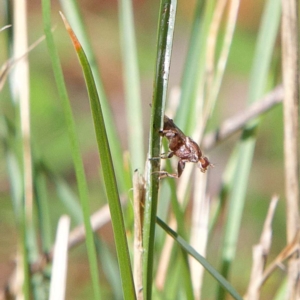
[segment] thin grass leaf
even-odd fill
[[[42,0],[42,8],[44,27],[48,49],[52,63],[55,78],[60,98],[61,98],[64,110],[67,126],[68,133],[71,145],[71,153],[73,158],[76,176],[80,198],[86,234],[86,243],[88,256],[93,288],[94,296],[95,299],[100,299],[99,275],[98,273],[96,249],[95,250],[94,238],[90,222],[90,210],[88,196],[88,190],[82,159],[80,153],[74,122],[65,84],[64,81],[63,74],[58,55],[51,30],[51,6],[49,0]]]
[[[104,88],[100,72],[97,65],[97,60],[90,41],[81,13],[76,0],[60,0],[63,10],[70,24],[85,50],[85,52],[91,67],[100,101],[107,130],[108,139],[111,146],[111,152],[114,159],[114,167],[116,171],[116,176],[119,188],[122,193],[127,193],[132,186],[130,172],[126,172],[126,168],[124,168],[122,149],[118,135],[114,123],[112,114]]]
[[[99,239],[101,238],[96,238],[96,242],[98,255],[101,262],[102,268],[105,275],[109,284],[111,288],[112,286],[112,295],[113,293],[112,299],[123,299],[122,284],[119,272],[119,268],[118,263],[115,258],[115,254],[111,251],[110,246],[109,246],[104,242]]]
[[[54,180],[54,181],[56,188],[57,194],[61,201],[65,206],[67,210],[75,224],[78,225],[83,223],[83,219],[81,207],[80,207],[77,196],[74,193],[69,185],[62,179],[58,177],[57,176]]]
[[[160,6],[160,14],[158,26],[158,34],[156,68],[152,106],[150,129],[149,148],[149,158],[160,157],[161,141],[159,131],[162,127],[169,75],[171,55],[177,2],[176,0],[162,0]],[[143,245],[144,249],[143,264],[143,284],[144,298],[150,300],[152,293],[152,280],[154,248],[155,225],[155,221],[157,209],[158,193],[159,181],[157,172],[160,170],[160,159],[148,160],[147,165],[146,194],[144,223],[143,232]]]
[[[52,241],[52,234],[50,218],[50,211],[48,203],[47,194],[47,190],[45,174],[39,170],[35,174],[35,180],[34,184],[35,188],[36,202],[38,217],[40,232],[42,248],[42,253],[49,253],[52,247],[53,242]]]
[[[299,208],[300,193],[299,186],[299,168],[300,164],[299,155],[299,19],[298,10],[299,6],[297,1],[286,0],[282,2],[282,25],[281,29],[283,81],[285,93],[283,104],[284,122],[284,149],[285,171],[285,191],[287,207],[286,211],[287,242],[291,242],[299,231],[299,219],[300,221]],[[295,254],[290,260],[288,266],[287,298],[296,299],[300,299],[300,283],[298,277],[299,272],[298,261],[298,254]]]
[[[51,169],[48,163],[42,160],[41,159],[38,168],[38,172],[43,172],[44,175],[55,185],[57,194],[62,204],[66,207],[67,211],[75,225],[83,224],[83,218],[82,211],[79,200],[77,196],[67,182],[53,171]]]
[[[121,276],[123,289],[124,299],[136,299],[129,254],[123,217],[122,212],[113,165],[102,111],[94,80],[88,60],[80,43],[64,16],[61,14],[64,22],[74,46],[83,70],[89,97],[98,147],[99,154],[102,167],[102,173],[104,180],[108,202],[110,209],[115,241]]]
[[[55,243],[54,249],[53,260],[53,269],[51,279],[50,287],[49,300],[65,300],[65,294],[67,278],[67,273],[68,251],[68,239],[70,224],[70,218],[65,215],[60,218],[58,225]]]
[[[218,60],[216,69],[214,74],[213,70],[208,70],[215,76],[211,79],[213,80],[212,84],[208,88],[208,98],[205,109],[201,128],[200,133],[200,137],[202,137],[207,121],[209,117],[212,113],[216,104],[223,78],[227,63],[228,57],[230,51],[237,20],[239,7],[240,3],[240,0],[232,0],[230,3],[228,17],[222,50],[220,56]],[[212,51],[214,53],[213,49],[208,48],[208,52]],[[224,1],[222,1],[221,6],[225,5]]]
[[[166,281],[163,288],[163,297],[160,299],[187,299],[192,300],[195,298],[193,292],[191,277],[191,274],[188,262],[188,253],[182,249],[177,247],[173,247],[175,254],[172,258],[173,265],[172,263],[168,270]],[[174,241],[171,236],[167,235],[168,236]],[[176,264],[173,262],[176,261]]]
[[[123,62],[124,68],[123,72],[124,76],[126,108],[127,112],[129,145],[131,166],[131,171],[138,169],[142,173],[145,165],[144,154],[143,131],[143,123],[141,103],[140,88],[137,53],[136,46],[134,28],[134,24],[132,6],[131,0],[120,0],[119,3],[120,33],[121,38]]]
[[[254,121],[247,126],[243,132],[241,140],[238,146],[238,155],[235,173],[232,184],[233,188],[230,197],[227,221],[222,250],[222,274],[227,278],[231,263],[234,258],[235,254],[242,215],[248,183],[249,175],[252,163],[252,159],[255,146],[255,135],[258,122]],[[269,0],[266,5],[259,34],[250,82],[248,102],[251,103],[258,100],[264,94],[275,41],[277,35],[280,18],[280,0]],[[218,299],[225,299],[224,290],[219,289]]]
[[[217,271],[214,268],[207,260],[198,253],[180,236],[174,231],[170,228],[169,228],[167,224],[162,221],[161,219],[157,218],[157,223],[171,236],[177,241],[182,248],[184,250],[198,261],[219,283],[228,293],[230,293],[233,298],[238,300],[242,300],[242,298],[225,278]]]
[[[215,0],[208,1],[198,0],[196,6],[195,12],[188,53],[186,58],[185,67],[182,79],[180,101],[175,119],[177,126],[183,130],[187,135],[191,134],[195,126],[195,120],[199,117],[198,112],[196,109],[196,103],[199,92],[203,87],[203,77],[205,69],[205,60],[206,52],[202,49],[206,49],[206,39],[215,4]]]
[[[22,205],[23,201],[23,189],[21,169],[19,163],[17,155],[15,150],[16,148],[16,132],[15,128],[12,123],[8,121],[8,119],[1,115],[0,120],[0,126],[1,142],[3,146],[6,165],[8,177],[10,184],[10,192],[12,204],[14,211],[16,222],[20,222],[22,214],[23,209]]]
[[[37,285],[34,276],[30,276],[29,269],[30,264],[34,262],[38,257],[38,251],[37,242],[33,218],[33,172],[32,168],[33,164],[32,158],[31,139],[30,114],[30,95],[29,72],[29,66],[28,57],[26,56],[16,64],[14,71],[10,76],[10,91],[14,106],[15,104],[17,118],[15,120],[17,131],[16,129],[17,145],[20,150],[20,154],[21,162],[19,167],[21,171],[22,191],[21,197],[18,201],[20,216],[18,227],[22,252],[23,274],[24,278],[22,282],[23,286],[24,295],[27,299],[31,290],[33,295],[37,296],[41,296],[40,291],[40,285]],[[13,39],[10,41],[13,48],[12,56],[17,58],[28,52],[27,17],[26,3],[22,1],[15,1],[13,8],[14,26],[13,36],[8,36]]]
[[[22,288],[22,295],[25,299],[26,300],[30,300],[31,291],[30,270],[30,264],[28,258],[28,251],[26,243],[27,243],[26,231],[27,231],[25,223],[25,213],[23,213],[19,224],[19,232],[20,236],[19,245],[19,249],[21,249],[21,255],[23,276],[24,276]]]

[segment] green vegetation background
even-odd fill
[[[282,106],[277,106],[264,116],[258,131],[256,149],[250,176],[237,256],[231,271],[231,280],[241,294],[245,291],[249,279],[252,247],[258,241],[271,196],[275,193],[281,196],[276,212],[273,225],[273,243],[270,260],[285,246],[285,218],[284,199]],[[52,168],[71,184],[76,192],[76,186],[71,156],[62,107],[58,97],[46,44],[44,41],[29,54],[30,70],[31,118],[32,134],[40,156],[50,163]],[[127,139],[118,20],[118,9],[116,1],[85,1],[80,4],[92,42],[115,120],[123,149],[127,149]],[[91,206],[94,211],[104,204],[103,187],[99,182],[99,164],[93,126],[83,76],[74,51],[58,13],[60,7],[54,3],[52,9],[53,13],[54,35],[61,59],[74,114],[90,191]],[[214,129],[225,119],[246,108],[247,84],[251,66],[257,33],[264,1],[242,1],[240,9],[238,22],[218,103],[216,112],[208,127]],[[145,138],[145,150],[147,143],[153,80],[155,64],[158,2],[148,1],[134,1],[135,25],[138,50],[144,118],[143,123]],[[0,285],[4,284],[11,271],[12,263],[16,251],[17,231],[10,196],[9,185],[2,148],[0,148]],[[174,41],[169,90],[180,83],[182,70],[187,49],[193,14],[191,1],[179,1],[178,6]],[[85,248],[84,244],[70,252],[67,293],[67,299],[88,299],[92,291]],[[213,197],[218,191],[223,171],[238,135],[236,135],[207,154],[216,167],[209,174],[209,192]],[[29,40],[30,44],[43,35],[40,1],[29,1]],[[50,185],[49,204],[53,228],[55,228],[59,217],[66,211]],[[217,267],[222,226],[221,222],[209,243],[208,259]],[[8,116],[13,117],[7,85],[1,93],[0,109]],[[107,225],[98,234],[108,243],[110,250],[115,253],[111,226]],[[268,282],[265,291],[266,299],[272,299],[272,290],[282,275],[279,270]],[[215,290],[212,279],[205,276],[205,282],[213,288],[204,289],[204,299],[208,299]],[[1,46],[0,57],[1,64],[7,59],[6,46]],[[5,32],[0,34],[0,45],[6,45]],[[274,60],[273,69],[279,68],[280,61],[278,53],[278,60]],[[0,28],[4,25],[0,14]]]

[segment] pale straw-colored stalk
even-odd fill
[[[27,221],[31,223],[32,217],[33,195],[32,170],[32,163],[30,139],[30,116],[29,85],[29,65],[27,56],[24,56],[15,67],[14,74],[14,98],[19,102],[20,108],[21,130],[22,134],[23,158],[24,182],[25,208]],[[14,57],[17,58],[21,57],[28,51],[27,20],[27,14],[26,1],[22,0],[14,0]]]
[[[70,218],[65,215],[60,218],[58,225],[56,239],[54,247],[54,251],[52,273],[51,278],[50,289],[49,300],[64,300],[65,296],[67,276],[68,247],[68,239],[70,224]]]
[[[299,131],[298,133],[299,125],[298,117],[299,111],[299,57],[298,46],[299,42],[298,37],[298,8],[297,1],[293,0],[284,0],[282,3],[282,23],[281,32],[283,81],[285,94],[284,99],[284,147],[285,169],[285,182],[287,210],[287,239],[289,244],[294,239],[298,232],[300,224],[299,221]],[[289,260],[288,277],[288,299],[300,299],[300,283],[299,279],[300,273],[300,269],[299,252]]]

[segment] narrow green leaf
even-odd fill
[[[205,1],[207,0],[198,0],[196,5],[190,40],[181,86],[181,90],[180,101],[175,120],[178,127],[182,129],[187,135],[191,134],[195,126],[196,114],[197,110],[195,109],[199,91],[201,86],[203,86],[203,78],[205,70],[205,58],[206,54],[204,49],[206,49],[206,40],[215,4],[215,0]]]
[[[232,190],[229,200],[229,207],[223,245],[222,260],[222,274],[227,278],[230,267],[235,255],[245,200],[249,177],[256,140],[255,135],[258,123],[257,120],[250,123],[244,130],[238,148],[237,161],[235,173],[233,177]],[[273,50],[278,30],[280,19],[280,14],[281,0],[269,0],[266,4],[259,33],[250,81],[248,102],[252,103],[260,98],[264,94],[267,82],[268,74],[271,62]],[[219,289],[218,299],[225,299],[225,295],[224,290]]]
[[[131,0],[120,0],[119,3],[120,26],[122,47],[122,52],[124,69],[123,72],[124,76],[126,107],[127,112],[129,145],[131,166],[131,171],[139,169],[142,174],[145,165],[144,154],[143,131],[143,123],[140,92],[140,88],[137,53],[136,46],[134,28],[134,24],[132,6]]]
[[[48,49],[52,63],[55,78],[60,98],[61,98],[64,110],[71,147],[71,153],[73,158],[81,204],[86,234],[86,243],[93,288],[95,299],[100,299],[99,277],[97,263],[97,258],[93,234],[90,222],[90,209],[89,205],[87,184],[82,160],[76,135],[75,126],[64,80],[62,69],[60,63],[59,58],[52,34],[51,27],[51,9],[50,0],[42,0],[42,5],[44,28]]]
[[[109,145],[102,111],[92,72],[88,61],[84,51],[81,45],[64,16],[61,14],[64,22],[74,46],[83,70],[89,97],[98,147],[99,154],[102,167],[102,173],[104,180],[108,202],[110,210],[115,241],[121,276],[123,289],[124,299],[136,299],[133,280],[125,229],[121,205],[118,192],[111,154]]]
[[[177,241],[182,248],[183,249],[198,261],[219,283],[228,293],[230,293],[233,298],[238,300],[242,300],[242,298],[226,279],[202,256],[192,247],[179,235],[174,231],[165,223],[161,220],[162,219],[157,218],[157,223],[172,237]]]
[[[160,7],[160,13],[158,25],[158,35],[155,78],[154,81],[154,88],[152,104],[152,108],[150,129],[149,152],[150,158],[160,156],[161,140],[159,133],[160,128],[162,128],[169,76],[172,49],[177,0],[161,0]],[[144,223],[143,234],[143,246],[144,250],[143,261],[143,286],[145,299],[151,299],[152,293],[152,281],[153,263],[154,247],[155,225],[157,206],[159,181],[157,172],[160,170],[160,159],[148,160],[147,169],[147,180]]]
[[[112,114],[104,88],[100,72],[97,65],[97,60],[91,44],[87,30],[86,30],[82,16],[76,0],[60,0],[64,12],[71,26],[75,32],[83,47],[91,67],[100,101],[107,130],[108,139],[111,146],[111,152],[115,162],[114,166],[116,171],[116,175],[119,189],[123,193],[127,193],[132,186],[130,172],[125,172],[122,149],[120,141],[114,123]]]
[[[43,253],[49,253],[52,247],[53,242],[51,226],[50,217],[50,211],[48,203],[46,181],[45,174],[39,169],[35,171],[35,181],[34,183],[35,187],[36,201],[38,216],[41,240]]]
[[[160,14],[158,26],[158,41],[155,78],[150,128],[149,149],[149,158],[160,156],[161,141],[159,131],[162,127],[169,75],[173,36],[177,2],[176,0],[162,0],[160,6]],[[160,160],[155,159],[153,160],[148,160],[147,169],[146,197],[143,233],[143,246],[144,250],[143,257],[143,280],[144,298],[148,300],[152,298],[152,281],[153,263],[154,247],[155,223],[157,208],[159,180],[157,172],[160,170]]]

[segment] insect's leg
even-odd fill
[[[159,134],[162,136],[167,136],[165,137],[171,138],[175,137],[176,133],[172,130],[159,130]]]
[[[158,157],[154,157],[148,159],[150,160],[163,159],[167,159],[173,157],[174,153],[175,152],[169,151],[171,152],[165,153],[160,154],[160,156]]]
[[[159,179],[165,178],[167,177],[174,178],[178,178],[178,174],[171,174],[166,171],[157,171],[152,173],[158,173],[159,175]]]
[[[179,178],[181,175],[185,167],[185,162],[181,160],[180,159],[178,163],[178,167],[177,169],[178,173],[177,174],[175,173],[176,174],[171,174],[166,171],[162,171],[152,172],[155,173],[159,173],[159,179],[166,178],[166,177],[175,178]]]
[[[165,153],[161,154],[161,158],[163,159],[172,158],[174,154],[174,152],[172,151],[167,152],[169,153]]]
[[[178,178],[180,177],[185,167],[185,162],[181,160],[179,160],[178,163],[177,171],[178,173]]]

